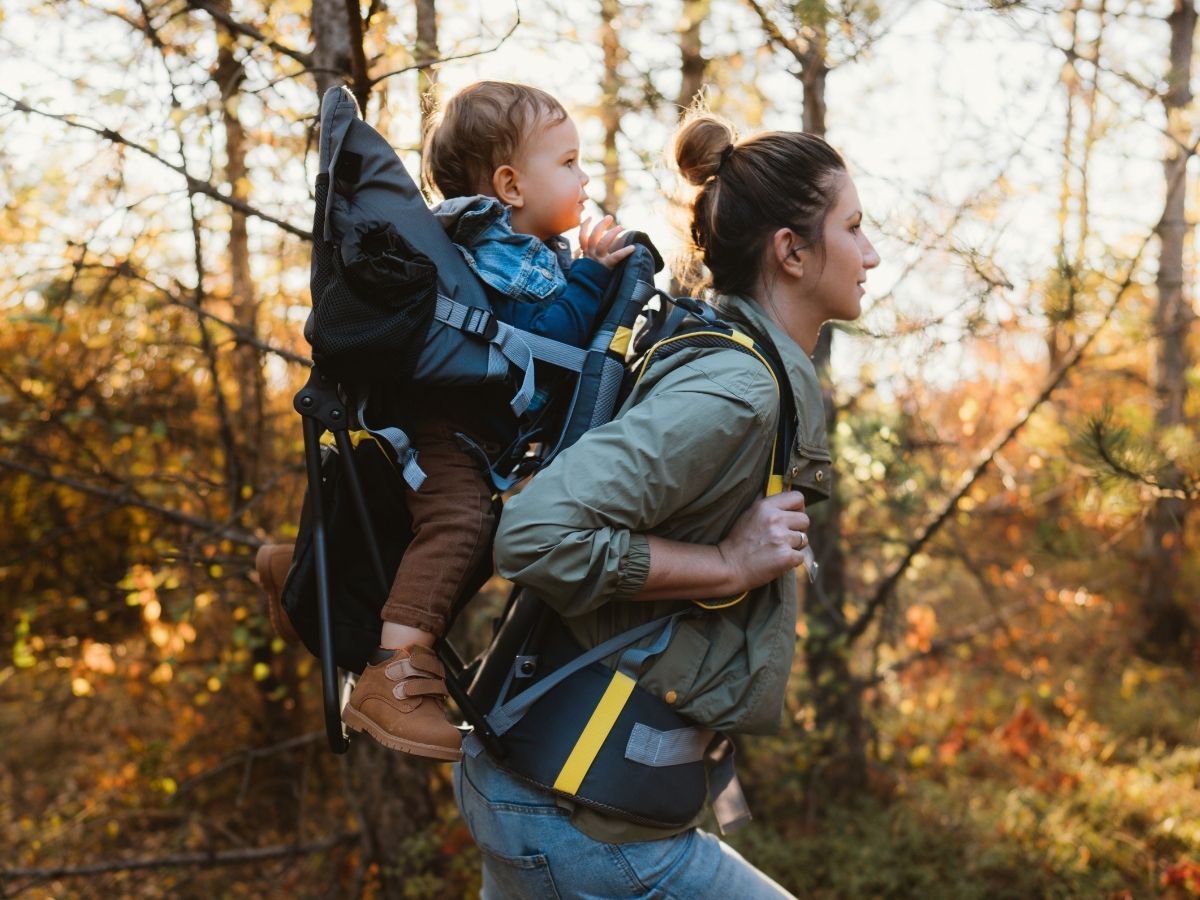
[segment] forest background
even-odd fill
[[[478,853],[453,809],[446,767],[413,764],[359,739],[343,758],[325,750],[314,661],[272,636],[251,564],[261,542],[295,535],[303,483],[300,424],[290,399],[305,377],[308,260],[318,96],[343,82],[415,171],[421,131],[437,98],[479,77],[526,80],[559,94],[577,117],[595,206],[654,236],[683,276],[680,198],[663,152],[681,112],[697,94],[744,130],[799,127],[826,135],[849,159],[883,265],[871,274],[863,319],[828,330],[816,357],[827,383],[838,495],[813,525],[827,598],[807,600],[784,729],[777,738],[741,741],[742,773],[756,821],[730,840],[762,869],[805,897],[1200,897],[1200,659],[1196,498],[1200,496],[1193,231],[1197,194],[1193,0],[1024,2],[821,0],[506,0],[6,0],[0,17],[0,604],[6,650],[0,664],[0,893],[5,896],[464,897],[478,891]],[[504,586],[489,584],[469,643]]]

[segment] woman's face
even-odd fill
[[[856,319],[861,313],[861,304],[867,272],[879,265],[880,257],[863,232],[861,204],[855,186],[849,174],[842,172],[836,182],[836,199],[825,220],[823,234],[823,247],[811,247],[799,251],[805,266],[801,285],[806,304],[812,304],[813,311],[821,321]]]

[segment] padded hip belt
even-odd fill
[[[506,754],[496,762],[511,773],[553,793],[608,814],[651,827],[685,827],[694,822],[708,802],[734,781],[731,744],[724,736],[691,723],[660,698],[637,685],[636,676],[645,661],[666,648],[679,615],[645,624],[583,653],[558,625],[536,656],[518,655],[496,708],[487,718]],[[615,672],[598,661],[657,631],[659,636],[649,648],[625,651]],[[470,739],[464,746],[473,756],[483,748]],[[727,819],[748,818],[743,806]],[[539,680],[532,680],[537,671],[549,673]]]

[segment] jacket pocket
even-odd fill
[[[700,670],[710,650],[710,643],[695,624],[685,619],[678,624],[667,652],[647,670],[639,682],[645,689],[677,709],[692,700]]]
[[[831,455],[827,447],[820,447],[797,440],[792,449],[788,477],[792,488],[803,492],[809,502],[828,499],[832,492],[832,470]]]

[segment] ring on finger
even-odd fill
[[[806,533],[802,532],[800,534],[800,540],[799,549],[804,549],[808,544],[808,538]]]

